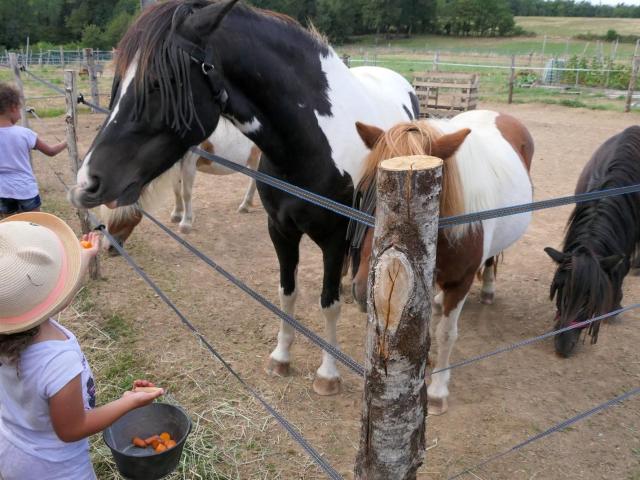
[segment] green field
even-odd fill
[[[560,17],[516,17],[516,24],[520,26],[527,31],[535,32],[538,36],[545,35],[552,37],[562,38],[571,37],[580,34],[585,34],[589,33],[599,35],[605,35],[608,30],[613,29],[621,35],[640,35],[640,19],[606,18]]]

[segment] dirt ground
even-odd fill
[[[429,450],[418,478],[445,479],[474,464],[591,407],[640,385],[640,312],[630,312],[619,322],[603,326],[597,346],[583,344],[570,360],[556,357],[551,340],[453,371],[449,413],[427,421]],[[359,439],[362,381],[343,368],[343,393],[333,398],[319,398],[311,390],[311,380],[322,353],[299,336],[293,348],[293,377],[273,379],[266,376],[262,368],[275,342],[278,325],[277,319],[192,256],[147,221],[135,233],[128,246],[132,254],[242,376],[282,412],[346,479],[351,477]],[[213,437],[221,449],[233,438],[238,460],[232,466],[223,454],[218,463],[220,473],[205,472],[184,478],[322,478],[321,474],[258,405],[247,397],[140,279],[136,277],[122,259],[103,258],[105,280],[89,286],[97,309],[117,313],[129,320],[140,335],[133,348],[151,378],[167,386],[189,412],[217,432]],[[570,207],[537,212],[526,236],[506,253],[499,273],[495,306],[480,305],[478,284],[474,285],[460,320],[460,336],[452,356],[455,362],[550,330],[555,310],[547,297],[554,267],[542,249],[547,246],[559,247]],[[636,398],[488,465],[463,478],[502,479],[640,479],[640,399]],[[259,207],[244,215],[235,213],[248,179],[238,175],[218,178],[201,176],[196,181],[194,230],[188,240],[276,304],[279,268],[267,233],[265,212]],[[580,171],[596,148],[607,138],[640,119],[635,115],[538,105],[482,105],[516,115],[530,128],[537,145],[532,171],[536,200],[571,194]],[[298,318],[319,333],[324,329],[318,304],[322,269],[319,249],[306,238],[302,243]],[[341,349],[362,362],[365,318],[347,296],[338,332]],[[52,210],[71,216],[62,189],[43,162],[35,161],[44,196]],[[102,118],[86,115],[80,118],[81,151],[86,151]],[[45,139],[63,135],[64,122],[57,118],[31,124]],[[640,278],[630,276],[625,282],[625,305],[640,301]],[[222,399],[242,408],[243,415],[224,416],[216,406]],[[52,163],[69,178],[67,158],[60,157]],[[169,202],[158,210],[158,217],[169,222]],[[243,430],[255,430],[253,437]]]

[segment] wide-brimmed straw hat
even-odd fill
[[[73,230],[62,220],[51,214],[36,212],[15,215],[0,221],[0,334],[12,334],[26,331],[39,325],[66,307],[74,295],[81,280],[81,246]]]

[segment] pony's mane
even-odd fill
[[[364,163],[362,178],[356,190],[361,191],[368,190],[374,186],[378,167],[382,161],[395,157],[417,155],[431,155],[433,142],[443,135],[441,131],[424,121],[414,121],[401,123],[391,128],[379,139]],[[440,198],[440,215],[444,217],[458,215],[464,213],[464,201],[458,168],[455,156],[444,163],[443,172],[442,190]]]
[[[353,205],[360,210],[370,214],[374,214],[376,198],[376,178],[378,166],[382,161],[399,156],[424,155],[431,155],[433,142],[442,135],[441,131],[424,121],[402,122],[390,129],[381,136],[364,162],[361,179],[355,189]],[[442,189],[440,199],[440,215],[444,217],[458,215],[464,213],[465,208],[461,182],[456,160],[454,156],[444,163],[443,170]],[[350,220],[347,232],[348,250],[346,255],[347,260],[351,257],[355,257],[363,242],[367,229],[366,225]],[[469,224],[447,229],[445,233],[451,240],[459,239],[475,225]]]

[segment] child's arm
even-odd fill
[[[39,138],[38,138],[35,145],[35,149],[43,153],[48,156],[52,157],[57,155],[67,147],[67,142],[65,141],[51,146],[46,143]]]
[[[106,405],[85,412],[80,374],[49,400],[49,409],[53,427],[58,437],[65,442],[75,442],[104,430],[129,411],[149,404],[164,393],[161,389],[156,393],[142,393],[126,392],[123,397]],[[144,382],[147,386],[151,384]]]

